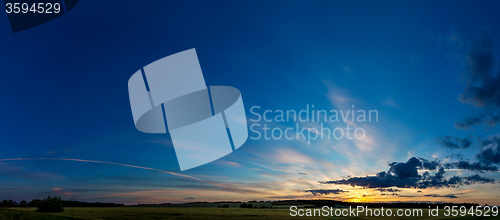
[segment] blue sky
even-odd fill
[[[498,204],[498,172],[480,172],[458,167],[452,163],[464,161],[490,167],[498,165],[499,158],[480,159],[477,155],[491,147],[496,150],[498,127],[479,124],[467,129],[456,128],[455,123],[480,113],[498,111],[498,98],[484,99],[467,85],[480,87],[498,81],[500,33],[498,27],[498,3],[493,1],[403,1],[250,1],[246,2],[224,1],[162,1],[143,3],[124,1],[117,5],[114,1],[84,1],[60,18],[24,31],[12,34],[5,12],[0,20],[1,57],[0,112],[3,117],[0,135],[0,199],[27,200],[57,194],[68,200],[122,202],[127,204],[227,200],[267,200],[305,198],[330,198],[348,201],[444,201]],[[367,130],[364,140],[321,140],[308,143],[298,140],[249,140],[237,151],[217,161],[181,173],[169,135],[140,133],[134,126],[128,98],[127,81],[134,72],[157,59],[195,47],[207,85],[226,85],[236,87],[241,91],[248,119],[253,117],[248,110],[254,105],[263,109],[302,110],[309,104],[321,109],[376,109],[379,113],[379,122],[354,124]],[[399,187],[397,167],[418,171],[418,176],[409,177],[419,186],[425,171],[438,172],[406,163],[413,157],[439,162],[446,170],[445,178],[479,175],[495,181],[482,181],[454,188],[452,183],[437,187]],[[383,187],[400,190],[397,195],[382,195],[380,188],[361,185],[354,179],[342,178],[371,176],[387,170],[396,179]],[[451,149],[442,143],[462,143],[463,137],[475,143],[462,149]],[[493,83],[488,94],[498,94],[499,86]],[[326,194],[313,194],[305,190],[331,190]],[[471,99],[459,100],[461,94],[469,94]],[[474,100],[486,101],[485,105],[473,105]],[[474,69],[475,65],[487,66],[485,71]],[[284,123],[269,123],[274,127],[291,125]],[[490,39],[491,46],[478,46]],[[65,158],[69,160],[35,158]],[[484,71],[493,78],[485,78]],[[312,123],[300,126],[318,126]],[[33,158],[18,160],[1,159]]]

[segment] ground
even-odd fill
[[[252,209],[234,208],[193,207],[117,207],[115,208],[66,208],[64,212],[60,213],[40,213],[36,212],[36,208],[0,208],[0,219],[4,220],[17,219],[41,220],[78,219],[295,219],[298,217],[291,217],[289,208],[282,208],[264,209],[256,208]],[[431,219],[450,219],[450,217],[443,217],[444,210],[440,210],[440,217],[434,217]],[[377,219],[377,217],[358,217],[358,219]],[[427,211],[425,208],[424,216],[416,219],[425,219],[429,218],[425,214]],[[389,218],[390,219],[407,219],[407,217]],[[465,217],[465,219],[476,219],[472,217]],[[500,217],[489,217],[493,219],[500,219]]]

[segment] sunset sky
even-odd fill
[[[207,201],[231,201],[302,199],[330,199],[359,202],[428,201],[465,202],[500,205],[500,150],[500,58],[499,2],[493,1],[216,1],[163,1],[151,2],[102,0],[98,1],[82,1],[68,13],[47,23],[12,34],[5,12],[0,15],[1,68],[0,93],[0,199],[28,200],[59,194],[65,200],[113,202],[126,204]],[[301,110],[313,105],[315,109],[334,110],[378,110],[378,122],[326,122],[323,126],[363,128],[367,134],[361,139],[286,140],[250,139],[238,150],[216,161],[185,171],[180,170],[169,134],[144,134],[135,128],[129,101],[127,82],[137,70],[156,60],[195,47],[207,85],[233,86],[241,91],[249,127],[256,123],[274,128],[301,127],[320,128],[319,122],[254,122],[258,118],[249,111],[255,105],[261,110]],[[257,136],[249,130],[249,137]]]

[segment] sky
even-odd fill
[[[59,194],[64,200],[115,202],[124,204],[207,201],[235,201],[301,199],[331,199],[356,202],[395,202],[399,201],[452,202],[469,202],[500,205],[500,151],[500,131],[497,125],[500,121],[500,56],[499,3],[493,1],[218,1],[119,1],[80,1],[71,11],[52,21],[12,34],[6,12],[0,15],[0,77],[0,114],[2,118],[0,129],[0,199],[29,200]],[[323,126],[331,129],[349,127],[364,130],[363,138],[352,139],[254,138],[258,135],[249,128],[249,139],[236,151],[216,161],[181,172],[169,134],[142,133],[135,128],[130,106],[127,83],[132,74],[153,61],[195,47],[207,85],[223,85],[238,88],[242,95],[249,127],[261,131],[263,126],[279,129],[301,127],[313,133]],[[357,111],[377,110],[378,118],[369,122],[350,120],[338,122],[259,120],[257,115],[269,109],[274,117],[278,109],[300,111],[313,106],[318,110]]]

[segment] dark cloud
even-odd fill
[[[400,194],[394,193],[390,194],[392,193],[383,193],[379,195],[386,196],[396,196]]]
[[[479,162],[473,162],[473,163],[463,160],[463,157],[459,156],[460,157],[460,161],[452,163],[443,164],[441,165],[447,169],[454,169],[452,168],[474,171],[482,172],[487,171],[497,171],[498,167],[489,165],[495,163],[500,163],[500,155],[497,150],[498,146],[500,142],[500,138],[496,137],[492,137],[487,139],[481,140],[477,145],[482,148],[476,157],[479,159]],[[472,141],[468,138],[461,138],[450,136],[445,136],[436,139],[441,146],[452,149],[465,149],[470,147],[473,145]]]
[[[431,174],[427,171],[422,174],[421,178],[417,181],[418,187],[416,188],[424,188],[437,187],[435,188],[447,187],[449,186],[448,181],[445,179],[444,174],[446,173],[443,167],[441,167],[438,171],[433,174]]]
[[[463,121],[459,121],[454,124],[456,128],[461,129],[468,130],[472,127],[480,124],[483,122],[484,118],[483,114],[479,114],[476,116],[472,116],[467,118]]]
[[[422,162],[422,168],[427,169],[432,171],[437,169],[437,168],[440,164],[440,162],[435,160],[433,161],[429,161],[425,159],[421,158],[419,158]]]
[[[497,171],[498,169],[498,167],[485,164],[478,162],[471,163],[467,161],[458,161],[458,162],[443,164],[444,167],[448,169],[456,168],[457,169],[461,169],[465,170],[482,172],[487,171]]]
[[[498,112],[490,112],[488,113],[490,117],[490,118],[486,120],[486,124],[490,126],[491,127],[495,127],[500,121],[500,113]]]
[[[406,163],[402,163],[394,162],[389,164],[390,168],[388,172],[393,174],[397,177],[403,179],[403,178],[418,177],[418,170],[417,168],[422,166],[422,162],[418,159],[414,157],[411,157]]]
[[[460,160],[464,160],[464,158],[463,154],[450,154],[452,155],[447,155],[446,158],[455,158]]]
[[[459,96],[459,100],[463,103],[470,104],[483,109],[483,112],[459,122],[455,122],[455,126],[460,129],[468,129],[476,125],[483,123],[493,127],[500,122],[500,76],[492,74],[494,66],[494,58],[492,52],[492,45],[490,37],[487,33],[483,33],[477,42],[475,42],[470,49],[467,56],[469,67],[466,73],[467,83],[464,92]]]
[[[483,163],[488,164],[499,164],[500,162],[500,153],[498,147],[499,149],[500,141],[500,136],[493,136],[487,139],[483,139],[480,143],[480,144],[482,148],[476,156],[477,159]]]
[[[328,184],[335,184],[344,185],[359,186],[369,188],[381,188],[393,187],[408,188],[412,188],[417,187],[417,182],[418,178],[415,177],[411,178],[399,178],[387,172],[383,171],[378,173],[374,176],[358,177],[354,177],[343,179],[323,182],[321,183]]]
[[[493,47],[490,36],[486,32],[482,32],[477,41],[473,43],[467,54],[467,58],[469,65],[467,73],[466,73],[470,80],[471,81],[478,81],[488,79],[491,75],[494,65],[494,57],[492,53],[492,49]],[[463,98],[467,100],[467,96]]]
[[[311,193],[315,196],[317,195],[321,195],[338,194],[348,192],[340,189],[317,189],[315,190],[308,190],[304,191],[307,192]]]
[[[440,137],[435,140],[443,147],[451,149],[463,149],[468,148],[472,146],[472,141],[468,138],[461,138],[450,136],[443,136],[445,137]]]
[[[459,198],[454,194],[442,195],[432,194],[423,195],[426,197],[436,197],[451,198]]]
[[[390,188],[379,188],[378,190],[381,192],[399,192],[402,190]]]
[[[469,185],[477,183],[495,183],[494,179],[484,178],[478,175],[468,176],[466,177],[454,176],[448,179],[444,178],[445,170],[442,166],[436,171],[431,174],[428,170],[421,175],[417,174],[419,169],[425,169],[423,165],[426,160],[413,157],[406,162],[394,162],[389,164],[390,168],[387,172],[383,171],[378,173],[373,176],[359,177],[350,177],[342,179],[322,182],[324,184],[333,184],[357,186],[368,188],[386,188],[390,187],[407,188],[429,188],[456,187],[464,185]]]
[[[459,177],[455,176],[451,178],[450,179],[450,184],[455,184],[457,183],[461,185],[469,185],[477,183],[495,183],[495,181],[494,179],[482,177],[476,174],[476,175],[464,177]],[[453,180],[452,182],[452,178],[454,178]]]

